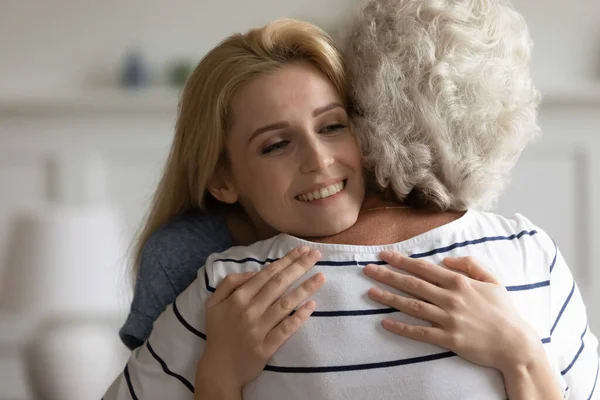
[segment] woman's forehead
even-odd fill
[[[343,103],[335,87],[327,77],[317,69],[309,64],[292,64],[276,70],[262,74],[246,84],[232,98],[231,106],[233,125],[237,123],[250,124],[267,124],[300,115],[312,115],[313,111],[334,102]]]

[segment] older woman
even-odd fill
[[[251,56],[285,64],[278,70],[269,70],[227,92],[206,89],[224,83],[215,76],[197,73],[186,87],[175,145],[145,234],[140,276],[130,322],[138,318],[149,326],[164,306],[164,296],[150,306],[140,303],[149,284],[174,284],[157,276],[177,272],[171,268],[175,253],[190,258],[180,245],[197,241],[189,231],[196,226],[189,214],[145,239],[162,222],[203,202],[207,189],[214,199],[228,203],[240,202],[247,216],[228,213],[224,221],[204,216],[203,230],[212,222],[228,247],[227,224],[238,244],[266,238],[278,231],[311,238],[312,242],[282,234],[247,248],[237,248],[211,258],[197,280],[158,321],[149,342],[134,354],[120,386],[125,391],[143,387],[148,394],[171,387],[183,396],[194,381],[195,368],[176,369],[202,356],[195,379],[203,394],[225,390],[234,398],[240,395],[243,384],[246,398],[291,397],[331,398],[335,396],[433,398],[504,398],[505,388],[510,398],[555,397],[553,381],[545,360],[547,353],[563,387],[578,399],[593,393],[596,339],[586,328],[581,335],[572,325],[586,325],[584,309],[568,268],[550,238],[521,215],[511,219],[465,209],[496,197],[506,172],[538,129],[534,121],[537,97],[528,77],[529,48],[523,21],[505,4],[483,1],[449,3],[443,7],[426,1],[373,1],[367,4],[353,28],[348,48],[355,119],[365,158],[375,178],[396,199],[392,202],[370,193],[351,227],[318,239],[329,218],[296,231],[286,221],[268,216],[275,210],[255,201],[265,193],[272,193],[273,178],[248,184],[252,171],[276,177],[280,170],[257,169],[256,164],[240,162],[251,156],[235,143],[265,115],[294,115],[285,124],[267,125],[276,132],[260,154],[284,154],[288,145],[308,157],[297,165],[301,174],[347,169],[342,185],[326,195],[297,194],[293,201],[306,203],[343,193],[359,198],[351,156],[321,144],[319,134],[339,129],[340,120],[317,133],[307,129],[310,114],[299,116],[307,98],[296,104],[287,97],[303,88],[293,86],[296,72],[311,82],[309,71],[287,65],[285,60],[315,62],[300,46],[285,47],[272,60],[266,44]],[[278,301],[276,294],[316,262],[316,257],[292,253],[259,272],[260,266],[302,244],[321,250],[323,257],[318,266],[331,282],[315,295],[318,318],[295,335],[279,352],[274,352],[309,317],[314,302],[287,319],[279,314],[317,291],[323,278]],[[498,276],[498,280],[470,262],[463,270],[481,283],[434,265],[384,253],[382,262],[408,271],[412,278],[372,264],[381,250],[393,250],[438,263],[443,256],[473,254]],[[246,311],[258,309],[253,298],[258,298],[271,322],[263,338],[277,337],[277,345],[265,350],[256,334],[261,318],[251,319]],[[198,156],[209,150],[231,164],[232,181],[219,177],[218,162],[199,168]],[[369,291],[370,299],[360,296],[368,282],[355,268],[327,269],[341,264],[364,268],[365,275],[398,289],[390,291],[383,286]],[[211,109],[202,99],[224,92],[216,117],[197,114]],[[229,136],[207,147],[203,124]],[[232,71],[212,58],[202,62],[224,75]],[[336,77],[322,70],[338,92],[340,105],[345,101]],[[242,271],[259,273],[229,279],[214,291],[225,275]],[[386,312],[394,315],[383,320],[383,327],[414,342],[374,328]],[[175,249],[160,249],[165,237],[177,237]],[[199,301],[210,298],[206,318],[196,310]],[[475,366],[435,346],[444,347],[473,362],[496,370]],[[517,339],[526,343],[523,353],[515,352]],[[500,283],[512,294],[515,310]],[[375,309],[373,301],[393,307]],[[265,372],[251,381],[271,358]],[[242,364],[251,361],[251,373]],[[136,335],[142,342],[148,333]]]

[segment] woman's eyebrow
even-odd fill
[[[289,127],[289,123],[284,121],[271,124],[259,128],[252,133],[249,138],[248,143],[249,143],[255,138],[265,132],[272,130],[276,130],[285,128]],[[333,102],[325,106],[321,107],[314,110],[312,116],[316,117],[326,112],[336,108],[344,108],[344,106],[337,102]]]
[[[248,142],[249,143],[255,138],[263,133],[264,133],[271,130],[275,130],[282,129],[288,127],[289,127],[289,123],[282,121],[283,122],[279,122],[267,125],[257,129],[251,134],[249,139]]]
[[[323,107],[318,108],[313,111],[313,117],[316,117],[326,112],[339,107],[344,108],[345,107],[341,104],[337,102],[333,102]]]

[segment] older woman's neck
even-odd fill
[[[371,210],[385,207],[396,208],[408,208],[405,205],[397,201],[390,199],[385,193],[377,192],[368,192],[363,202],[361,209],[361,214],[369,210]]]
[[[461,217],[465,213],[441,212],[429,209],[423,209],[415,208],[390,200],[383,195],[371,194],[365,200],[357,221],[352,227],[339,234],[313,240],[318,242],[357,245],[382,245],[395,243],[406,240],[430,230],[451,222]]]

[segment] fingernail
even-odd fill
[[[397,322],[389,319],[384,319],[382,322],[382,326],[387,329],[391,329],[392,328],[395,326],[397,326]]]
[[[368,264],[368,265],[364,267],[364,272],[367,273],[375,273],[378,271],[379,267],[373,264]]]
[[[304,306],[307,311],[312,311],[315,309],[316,303],[314,301],[310,301],[306,303],[305,306]]]
[[[303,246],[298,249],[299,250],[299,254],[302,255],[303,255],[309,252],[310,250],[311,249],[307,246]]]
[[[321,254],[319,250],[313,249],[311,251],[310,249],[310,254],[308,254],[312,257],[320,257]]]
[[[383,295],[383,291],[380,289],[376,287],[374,287],[370,289],[368,293],[372,296],[375,297],[380,297]]]
[[[314,274],[312,278],[315,283],[320,283],[324,281],[325,279],[325,275],[321,273]]]
[[[384,251],[379,254],[381,259],[393,259],[394,256],[401,255],[403,255],[399,253],[395,253],[391,251]]]

